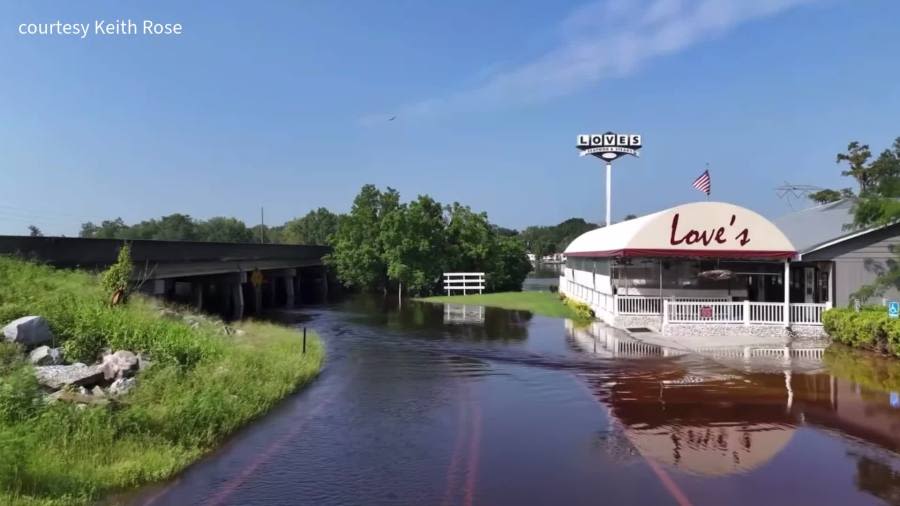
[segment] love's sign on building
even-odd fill
[[[641,134],[622,134],[611,132],[607,132],[602,134],[582,134],[578,136],[576,147],[581,151],[580,156],[592,155],[604,160],[610,162],[624,155],[639,156],[638,151],[642,146]]]

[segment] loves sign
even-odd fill
[[[743,227],[737,224],[737,216],[732,213],[727,224],[697,229],[680,224],[680,213],[675,213],[671,220],[669,244],[673,246],[682,245],[708,246],[714,243],[719,245],[730,244],[737,246],[744,247],[751,241],[749,228]]]
[[[592,155],[609,162],[614,160],[626,154],[634,156],[639,156],[638,150],[642,147],[642,142],[641,135],[637,134],[622,134],[611,132],[607,132],[602,134],[582,134],[578,136],[576,147],[581,151],[580,156]]]

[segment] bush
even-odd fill
[[[879,308],[856,311],[852,309],[829,309],[823,313],[823,328],[835,342],[862,349],[870,350],[882,353],[889,353],[900,356],[900,321],[888,318],[885,309]]]
[[[133,269],[129,243],[125,243],[121,247],[118,254],[117,261],[104,272],[101,277],[101,284],[113,304],[124,301],[128,294],[130,280]]]
[[[31,367],[24,365],[0,377],[0,423],[18,423],[29,419],[35,415],[42,402],[41,396],[42,392]]]
[[[563,302],[574,310],[576,314],[578,319],[583,320],[589,320],[594,318],[595,314],[593,310],[587,304],[571,299],[566,298]]]

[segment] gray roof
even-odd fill
[[[820,205],[792,213],[773,220],[774,224],[783,232],[792,243],[799,253],[804,253],[824,244],[861,233],[861,229],[851,229],[847,226],[853,222],[853,215],[852,208],[854,203],[853,199],[844,199],[833,203]]]

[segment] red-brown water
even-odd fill
[[[400,310],[385,301],[360,298],[335,305],[306,309],[287,315],[322,334],[330,355],[320,379],[175,480],[111,502],[141,505],[560,505],[597,504],[674,505],[806,505],[900,504],[900,401],[894,393],[865,388],[835,374],[817,360],[735,362],[688,355],[642,357],[605,348],[603,336],[567,331],[565,321],[494,309],[445,312],[443,306],[409,303]],[[841,357],[837,370],[870,370],[863,357]]]

